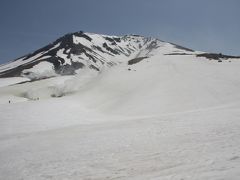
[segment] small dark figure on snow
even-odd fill
[[[9,102],[8,100],[9,104],[11,103],[10,99]]]

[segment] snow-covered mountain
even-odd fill
[[[30,76],[34,77],[43,76],[54,76],[54,74],[59,74],[64,75],[75,74],[77,70],[84,68],[90,68],[98,71],[102,68],[111,66],[122,63],[135,58],[149,57],[150,56],[157,53],[179,53],[192,52],[188,49],[182,49],[182,47],[167,43],[154,38],[148,38],[136,35],[128,35],[119,37],[115,36],[111,36],[89,33],[79,32],[68,34],[58,39],[54,42],[32,53],[22,57],[10,63],[0,66],[0,77],[23,76]]]
[[[161,41],[156,39],[133,35],[118,37],[79,32],[64,36],[53,43],[33,53],[1,66],[0,91],[0,179],[13,180],[24,179],[28,180],[65,179],[159,179],[163,180],[178,179],[209,179],[214,180],[225,179],[238,180],[240,176],[240,92],[240,58],[219,54],[198,52],[173,44]]]
[[[139,61],[145,58],[159,54],[166,55],[186,55],[193,54],[197,55],[198,53],[190,49],[179,46],[174,44],[161,41],[155,38],[150,38],[137,35],[113,36],[104,35],[89,33],[85,33],[82,31],[68,34],[58,39],[54,42],[30,54],[26,55],[11,62],[0,66],[0,77],[24,76],[33,79],[37,79],[55,76],[58,75],[70,75],[75,74],[80,70],[84,68],[92,69],[98,71],[105,67],[110,67],[118,64]],[[202,54],[202,56],[218,59],[222,55],[212,54],[207,55]],[[224,58],[223,54],[221,58]]]

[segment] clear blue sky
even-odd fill
[[[155,37],[191,48],[198,50],[216,52],[221,52],[227,54],[240,55],[240,0],[0,0],[0,63],[11,60],[37,49],[53,41],[64,34],[81,30],[89,32],[118,35],[131,34],[138,34]]]

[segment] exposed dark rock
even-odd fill
[[[195,51],[193,50],[182,46],[172,43],[171,44],[175,46],[175,48],[188,51],[193,52]]]
[[[93,45],[93,49],[98,49],[96,50],[103,52],[101,53],[106,53],[101,47]]]
[[[73,44],[71,48],[69,53],[72,54],[77,55],[81,55],[82,53],[86,53],[86,47],[84,45],[80,44]]]
[[[63,97],[65,95],[63,94],[58,94],[60,95],[56,94],[51,94],[51,97],[56,98]]]
[[[148,57],[137,57],[139,58],[135,58],[128,61],[128,65],[130,65],[138,63],[144,59]]]
[[[62,64],[64,64],[65,60],[62,58],[53,56],[44,60],[51,63],[54,65],[55,70],[59,69]]]
[[[120,42],[120,38],[116,38],[104,37],[107,41],[111,42],[111,45],[117,45],[116,41],[117,39],[117,42]]]
[[[86,67],[85,66],[84,64],[80,62],[76,62],[72,61],[71,63],[73,64],[71,64],[74,69],[76,70],[82,68]]]
[[[109,37],[105,37],[103,38],[110,42],[115,42],[115,40]]]
[[[115,41],[110,44],[112,45],[117,45],[117,43]]]
[[[125,49],[128,53],[127,55],[128,57],[131,53],[131,51],[130,50],[125,48]]]
[[[85,53],[86,56],[94,62],[96,63],[96,59],[91,55],[87,53]]]
[[[131,36],[138,37],[143,37],[141,35],[135,34],[130,34]]]
[[[108,43],[103,43],[103,47],[107,50],[116,55],[120,54],[119,53],[119,52],[111,48],[106,44]]]
[[[109,66],[113,66],[117,64],[118,63],[111,62],[107,62],[108,67]]]
[[[40,53],[46,51],[50,49],[55,45],[52,44],[50,44],[32,53],[25,56],[24,57],[23,61],[27,59]],[[41,57],[42,56],[38,57],[41,58]]]
[[[150,50],[150,51],[154,49],[158,48],[158,46],[157,41],[152,41],[147,47],[146,49]]]
[[[71,61],[71,65],[68,64],[60,66],[56,69],[55,68],[56,73],[63,75],[73,75],[75,74],[75,70],[82,68],[85,66],[83,63],[79,62],[75,62]]]
[[[80,32],[76,32],[72,34],[79,37],[82,37],[88,40],[88,41],[92,41],[92,38],[85,34],[84,33],[83,31],[78,31]]]
[[[240,57],[240,56],[234,56],[224,55],[220,53],[219,54],[215,53],[204,53],[202,54],[198,54],[195,56],[200,57],[204,57],[208,59],[210,59],[219,60],[220,58],[223,59],[231,59],[229,58],[235,59],[239,59]]]
[[[117,37],[113,38],[116,42],[121,42],[121,39],[119,38],[115,38]]]
[[[171,53],[167,54],[163,54],[166,55],[191,55],[193,54],[181,53]]]
[[[99,68],[95,67],[97,66],[91,65],[88,67],[91,69],[97,70],[95,71],[100,71]]]

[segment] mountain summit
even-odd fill
[[[123,63],[133,64],[151,56],[160,55],[168,56],[171,55],[194,55],[198,57],[203,57],[211,59],[221,59],[235,58],[237,57],[227,56],[220,54],[206,53],[202,53],[171,43],[165,42],[155,38],[145,37],[138,35],[112,36],[90,33],[81,31],[67,34],[48,45],[31,53],[6,64],[0,65],[0,77],[4,77],[23,76],[32,79],[40,79],[60,75],[72,75],[78,73],[80,69],[87,68],[95,71],[99,71],[105,67],[109,67]]]
[[[67,34],[48,45],[30,54],[26,55],[11,62],[0,66],[0,77],[23,76],[30,76],[37,78],[37,76],[52,76],[55,74],[65,75],[74,74],[81,68],[89,68],[98,71],[102,68],[111,66],[126,62],[129,60],[137,58],[143,58],[152,56],[158,53],[170,54],[171,53],[193,53],[194,51],[180,46],[158,40],[159,39],[146,37],[136,35],[112,36],[88,33],[82,31],[78,32]],[[37,70],[41,69],[42,73]]]

